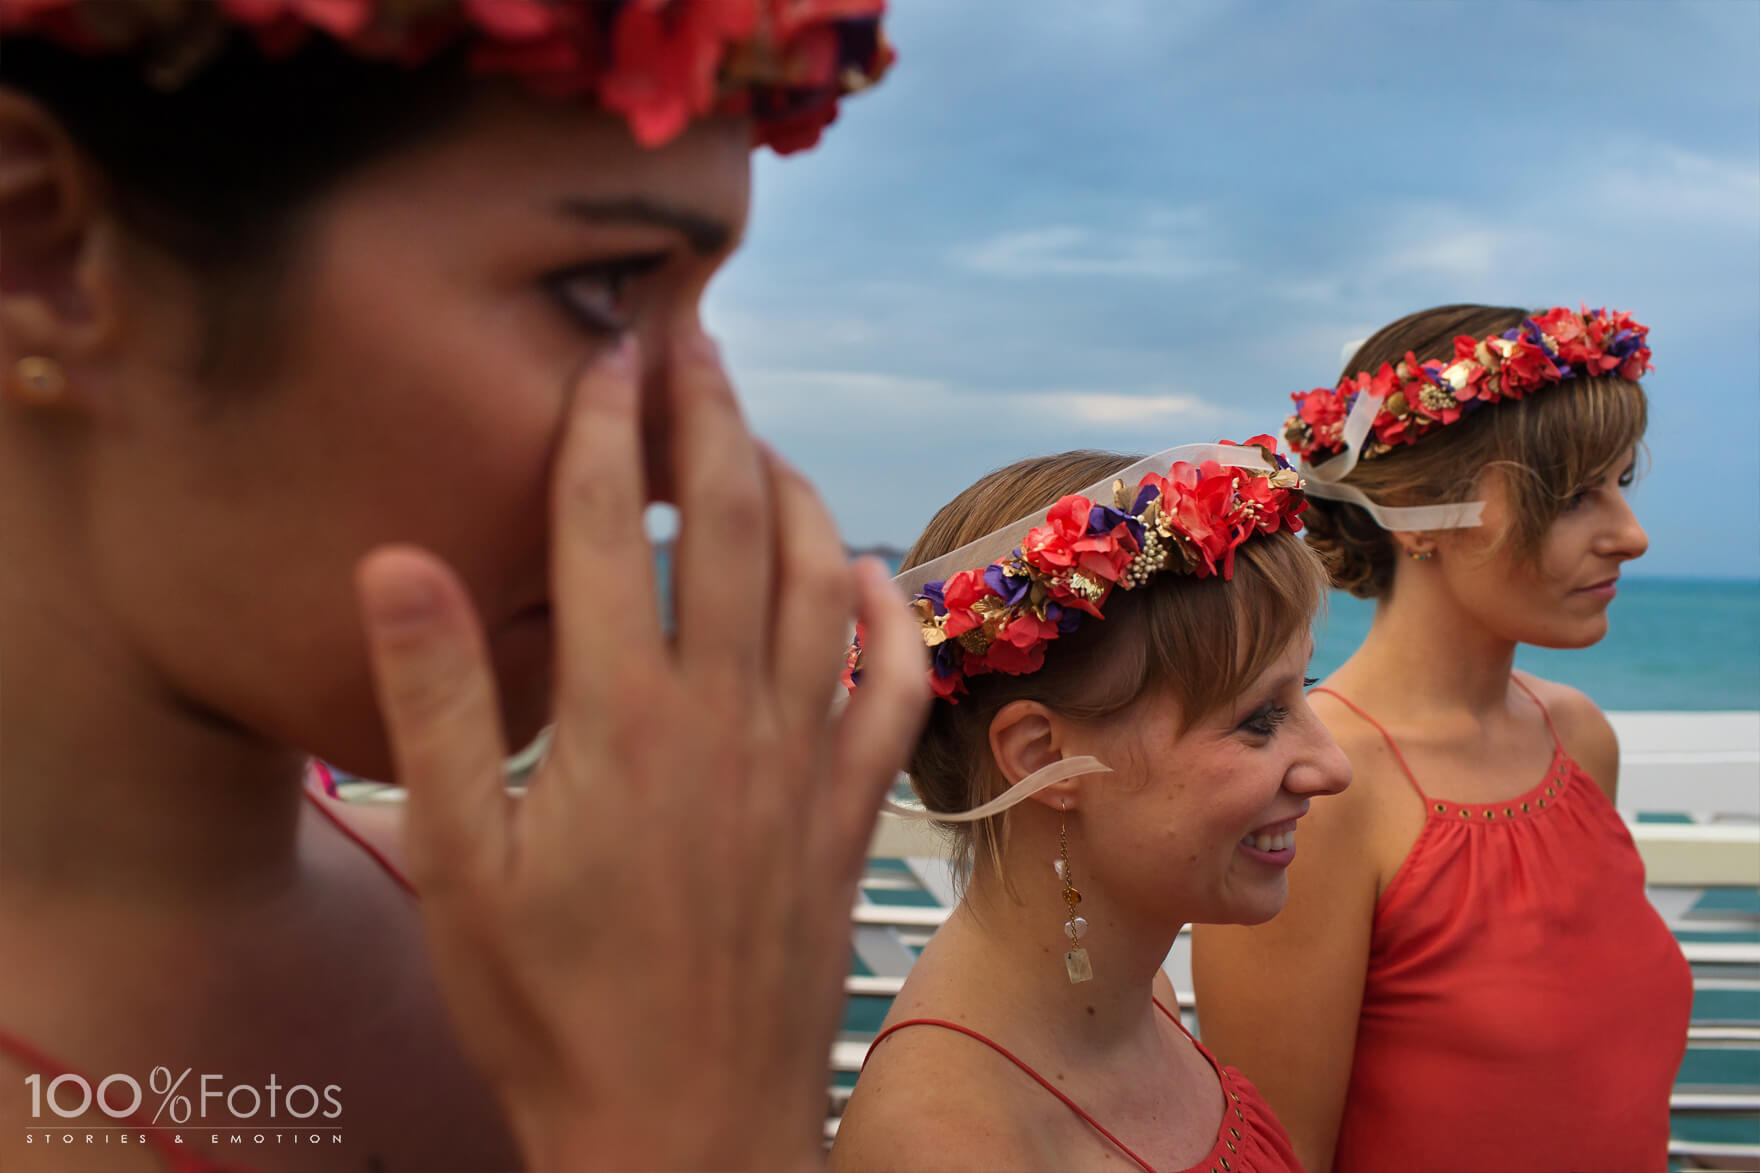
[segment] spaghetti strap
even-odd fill
[[[351,827],[327,806],[326,802],[311,790],[306,788],[303,793],[312,806],[339,831],[357,845],[373,860],[401,887],[414,897],[419,895],[413,886],[382,852]]]
[[[1393,738],[1383,726],[1365,710],[1341,694],[1326,686],[1312,688],[1309,693],[1323,693],[1337,700],[1366,721],[1380,733],[1391,750],[1408,780],[1420,798],[1428,805],[1429,800],[1413,772]]]
[[[913,1026],[933,1026],[953,1031],[967,1036],[986,1045],[1007,1059],[1052,1094],[1081,1119],[1120,1150],[1126,1156],[1147,1173],[1156,1173],[1154,1166],[1135,1153],[1113,1134],[1086,1112],[1067,1095],[1026,1063],[1000,1044],[971,1028],[947,1020],[932,1018],[911,1018],[891,1025],[877,1035],[864,1058],[863,1067],[881,1042],[899,1030]]]
[[[1563,752],[1563,745],[1546,705],[1540,699],[1537,694],[1516,676],[1512,674],[1511,681],[1516,685],[1536,704],[1544,718],[1557,751]]]

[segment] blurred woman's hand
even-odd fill
[[[877,563],[850,567],[832,521],[810,486],[749,435],[710,341],[700,336],[672,344],[670,461],[680,515],[674,577],[676,636],[664,634],[642,517],[646,501],[636,356],[629,342],[581,376],[555,472],[552,570],[557,719],[551,749],[522,800],[507,796],[494,682],[477,618],[458,578],[435,557],[413,548],[381,548],[363,561],[358,580],[381,700],[401,783],[409,789],[406,851],[441,979],[463,1042],[504,1104],[533,1168],[800,1168],[818,1163],[828,1064],[849,956],[849,914],[878,803],[905,759],[927,704],[920,637]],[[863,687],[835,717],[829,716],[852,618],[866,625]]]

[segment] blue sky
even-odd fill
[[[820,485],[850,542],[907,544],[938,507],[985,471],[1026,455],[1089,446],[1135,451],[1278,429],[1292,392],[1336,380],[1343,346],[1407,311],[1452,301],[1626,308],[1652,327],[1650,472],[1633,497],[1653,544],[1634,574],[1760,576],[1760,2],[1389,0],[1318,5],[1157,0],[894,0],[891,28],[902,58],[882,87],[850,101],[818,151],[784,160],[760,154],[749,244],[712,291],[708,310],[757,428]]]

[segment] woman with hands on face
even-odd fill
[[[875,4],[711,0],[629,3],[106,4],[0,0],[0,543],[0,951],[0,1163],[9,1169],[192,1168],[225,1158],[258,1169],[449,1169],[811,1166],[815,1160],[853,896],[876,803],[902,761],[923,702],[918,637],[874,566],[852,567],[811,486],[751,436],[697,311],[703,289],[743,232],[751,145],[809,146],[847,87],[879,74],[888,58]],[[318,1145],[210,1150],[231,1117],[132,1147],[47,1144],[23,1079],[148,1073],[161,1064],[248,1084],[336,1085],[343,1110]],[[301,785],[309,754],[409,788],[408,816],[329,803]],[[654,499],[679,506],[675,634],[663,632],[641,512]],[[869,630],[874,689],[828,719],[850,621]],[[522,799],[506,795],[501,759],[553,719],[554,746]],[[118,1123],[95,1109],[56,1128]]]

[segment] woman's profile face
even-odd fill
[[[1171,700],[1150,693],[1123,714],[1107,744],[1089,750],[1119,772],[1084,797],[1083,823],[1097,858],[1086,866],[1103,881],[1107,900],[1130,904],[1148,922],[1171,915],[1198,923],[1260,923],[1280,911],[1288,896],[1286,868],[1294,858],[1297,823],[1313,798],[1343,791],[1352,777],[1349,763],[1306,702],[1304,676],[1312,650],[1311,636],[1303,629],[1239,697],[1180,732]]]
[[[1617,592],[1616,582],[1625,562],[1643,556],[1649,542],[1625,495],[1635,469],[1636,451],[1630,451],[1593,483],[1579,486],[1544,534],[1537,552],[1521,552],[1509,542],[1485,549],[1509,524],[1509,492],[1501,476],[1485,476],[1481,495],[1486,503],[1481,526],[1450,533],[1437,543],[1438,567],[1456,604],[1499,637],[1544,647],[1569,648],[1589,646],[1604,638],[1608,629],[1608,608]]]
[[[113,393],[121,405],[91,440],[88,562],[101,612],[150,681],[183,703],[371,777],[389,775],[352,589],[352,567],[369,548],[390,541],[417,543],[449,561],[470,589],[486,629],[512,743],[533,735],[548,712],[548,483],[563,414],[576,372],[628,331],[642,343],[650,454],[655,456],[666,338],[695,328],[704,286],[740,240],[748,205],[750,124],[733,118],[700,124],[661,150],[638,149],[619,120],[581,108],[487,91],[443,134],[370,164],[315,201],[297,225],[284,272],[272,283],[258,350],[204,378],[188,374],[193,364],[119,360]],[[189,307],[157,303],[145,282],[134,290],[136,339],[174,336]]]

